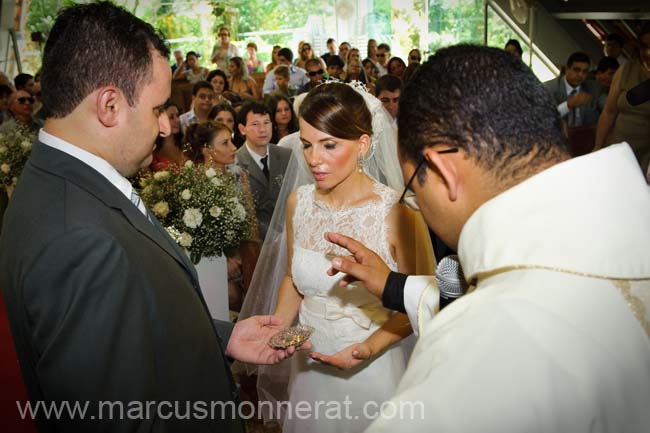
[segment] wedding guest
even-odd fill
[[[14,86],[16,90],[24,90],[33,95],[33,88],[35,83],[34,78],[31,74],[23,73],[19,73],[14,79]]]
[[[183,65],[184,58],[181,50],[174,50],[173,55],[175,62],[171,67],[172,73],[174,73],[177,69]]]
[[[322,66],[321,62],[315,59],[309,59],[306,63],[306,73],[309,79],[309,81],[298,89],[297,95],[309,92],[313,88],[318,85],[322,83],[325,71]]]
[[[326,63],[327,59],[332,55],[336,55],[337,53],[337,47],[335,39],[331,38],[328,38],[326,42],[327,52],[320,56],[322,60]]]
[[[366,75],[365,69],[362,67],[361,62],[357,59],[350,59],[346,67],[347,67],[346,77],[344,82],[349,83],[353,81],[357,81],[362,83],[367,86],[371,85]]]
[[[276,144],[284,137],[298,130],[297,120],[290,102],[288,98],[281,96],[275,96],[268,99],[267,104],[269,108],[273,125],[271,142]]]
[[[219,28],[217,35],[217,43],[214,45],[211,56],[211,62],[216,64],[218,69],[224,71],[228,70],[230,58],[239,57],[239,52],[237,48],[230,40],[230,31],[227,27],[223,26]]]
[[[188,51],[185,62],[177,68],[173,75],[173,80],[185,81],[194,84],[200,81],[206,81],[209,71],[208,69],[199,65],[198,60],[200,55],[193,51]]]
[[[528,66],[503,50],[485,46],[459,45],[439,50],[427,61],[405,89],[400,102],[398,148],[404,176],[428,225],[449,245],[457,250],[465,279],[474,286],[471,291],[440,310],[440,292],[433,276],[410,276],[390,274],[377,255],[357,243],[332,234],[329,238],[349,248],[354,257],[348,260],[332,259],[334,268],[359,278],[390,307],[407,312],[420,337],[396,394],[367,432],[588,432],[646,432],[650,421],[647,403],[650,399],[650,308],[650,249],[650,195],[630,147],[625,142],[592,154],[571,158],[555,103]],[[417,415],[407,418],[390,416],[390,408],[416,402],[422,405]]]
[[[342,42],[339,46],[339,50],[338,55],[343,62],[345,63],[348,53],[351,48],[351,47],[350,43],[346,42]]]
[[[169,118],[162,108],[170,95],[171,81],[167,44],[149,25],[109,1],[70,6],[59,11],[43,52],[43,102],[48,118],[32,150],[6,212],[0,245],[0,284],[23,377],[31,401],[51,405],[62,402],[84,402],[85,417],[35,416],[39,432],[137,431],[203,432],[208,431],[245,432],[244,422],[235,415],[222,417],[175,417],[171,408],[157,407],[171,416],[158,416],[160,410],[140,411],[137,417],[106,416],[105,401],[136,403],[182,401],[193,407],[211,401],[235,406],[238,400],[227,357],[255,363],[273,363],[289,356],[294,350],[271,349],[267,341],[279,330],[277,317],[254,318],[233,324],[210,319],[195,270],[188,258],[137,195],[127,178],[150,163],[155,138],[170,134]]]
[[[327,71],[329,78],[337,80],[341,80],[341,75],[343,72],[343,68],[345,65],[343,61],[340,56],[336,55],[334,56],[330,56],[327,62]]]
[[[277,60],[277,55],[280,50],[282,47],[278,45],[274,45],[272,50],[271,57],[271,62],[267,64],[265,71],[267,75],[270,71],[274,70],[275,67],[279,65],[278,61]]]
[[[274,97],[284,97],[288,98],[291,96],[289,87],[290,77],[290,70],[288,66],[283,65],[279,65],[273,70],[275,81],[275,89],[266,95],[265,96],[265,102]]]
[[[229,90],[239,94],[243,100],[257,100],[261,99],[261,93],[254,79],[250,77],[242,59],[239,57],[234,57],[229,60],[228,69],[230,77],[229,84]]]
[[[420,64],[422,59],[422,55],[419,49],[415,48],[410,51],[408,55],[408,66],[406,67],[413,65],[418,65]]]
[[[13,122],[34,132],[38,130],[38,127],[34,121],[33,114],[35,99],[27,90],[16,90],[9,97],[8,120],[3,123],[3,128],[10,128]]]
[[[206,81],[211,83],[214,91],[215,97],[214,104],[223,103],[230,103],[223,95],[223,93],[229,90],[229,86],[227,77],[225,72],[217,69],[210,72],[207,77]]]
[[[608,93],[611,86],[613,77],[619,66],[618,62],[615,58],[606,56],[601,58],[594,73],[594,77],[597,82],[604,88],[606,93]]]
[[[152,161],[149,168],[154,172],[168,169],[175,166],[181,168],[187,159],[183,152],[183,134],[181,130],[181,125],[178,107],[170,101],[167,101],[164,106],[164,110],[169,119],[170,131],[169,135],[157,137]]]
[[[385,75],[387,73],[385,68],[383,65],[384,61],[383,60],[380,62],[377,55],[378,53],[378,45],[376,39],[369,39],[367,45],[367,56],[363,63],[366,65],[366,60],[370,60],[375,67],[376,71],[375,78]],[[367,70],[368,75],[371,75],[370,71]]]
[[[289,67],[290,78],[289,81],[289,85],[298,89],[309,81],[308,80],[304,69],[298,67],[292,64],[293,54],[289,48],[283,48],[278,51],[277,60],[278,65],[284,65]],[[275,75],[272,69],[266,76],[263,87],[263,94],[266,95],[275,89]]]
[[[247,70],[249,75],[256,73],[262,73],[265,71],[264,64],[257,56],[258,46],[253,42],[249,42],[247,45],[247,50],[248,56],[245,62]]]
[[[320,57],[316,56],[315,52],[314,52],[312,47],[310,43],[304,42],[300,48],[299,56],[295,64],[298,68],[306,69],[306,62],[311,59],[318,60],[322,67],[324,68],[326,67],[325,62]]]
[[[373,83],[377,80],[378,76],[378,69],[373,61],[369,59],[364,59],[362,63],[363,66],[366,73],[366,75],[371,83]]]
[[[504,50],[514,56],[520,60],[522,59],[523,54],[523,50],[518,40],[514,39],[509,39],[506,43]]]
[[[199,81],[192,87],[192,109],[180,116],[181,128],[184,134],[184,132],[191,123],[200,123],[208,120],[209,113],[214,104],[215,94],[212,86],[209,82],[203,81]]]
[[[622,141],[627,142],[632,148],[643,173],[650,183],[650,101],[637,105],[631,105],[627,98],[628,92],[637,85],[650,79],[650,22],[646,22],[639,33],[638,39],[639,45],[639,53],[638,57],[622,65],[614,75],[603,113],[598,120],[595,150]]]
[[[398,114],[399,103],[402,87],[402,82],[398,77],[388,74],[378,79],[375,84],[375,92],[377,97],[382,103],[384,107],[388,112],[394,121],[394,126],[397,126],[396,122]]]
[[[256,209],[256,214],[260,230],[260,239],[264,239],[273,213],[284,176],[291,154],[290,150],[282,148],[270,143],[272,135],[272,123],[269,110],[263,103],[248,101],[242,105],[241,110],[238,114],[238,128],[245,142],[237,152],[237,162],[239,166],[248,171]]]
[[[251,216],[251,232],[247,239],[242,242],[240,248],[228,254],[228,286],[229,308],[233,311],[239,311],[245,295],[259,252],[259,230],[254,216],[255,211],[248,173],[235,165],[236,148],[232,141],[233,130],[221,122],[215,121],[209,121],[205,123],[191,125],[187,130],[186,139],[189,145],[188,154],[191,160],[195,163],[214,168],[222,172],[228,171],[233,173],[237,178],[244,197],[244,204],[247,214]]]
[[[213,107],[210,112],[208,118],[215,121],[220,122],[228,126],[231,130],[235,131],[235,122],[237,114],[230,104],[231,103],[225,103],[221,104],[218,104]]]
[[[401,80],[403,79],[404,72],[406,68],[406,64],[400,57],[394,57],[389,60],[387,70],[388,68],[388,74],[393,75],[397,77]]]

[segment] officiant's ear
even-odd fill
[[[371,141],[371,137],[367,134],[363,134],[359,139],[359,154],[358,156],[362,157],[366,156],[370,148]]]
[[[436,173],[444,184],[447,190],[447,194],[450,201],[455,201],[458,199],[458,195],[460,183],[460,174],[456,162],[456,158],[457,154],[453,153],[450,156],[447,148],[447,152],[439,152],[443,149],[437,148],[426,148],[423,152],[424,157],[430,165],[431,169]]]
[[[96,98],[96,110],[98,119],[104,126],[109,127],[115,126],[118,120],[120,109],[126,102],[126,101],[122,93],[115,86],[107,86],[99,89]]]

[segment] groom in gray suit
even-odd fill
[[[33,408],[62,402],[83,408],[86,415],[55,417],[35,410],[39,432],[204,432],[209,431],[244,432],[244,426],[235,409],[238,397],[226,356],[251,363],[274,363],[291,355],[295,349],[273,350],[267,340],[277,332],[280,320],[272,316],[255,317],[236,323],[212,323],[193,265],[138,197],[127,178],[151,163],[155,137],[170,135],[171,128],[164,106],[172,88],[167,46],[151,26],[109,2],[71,6],[60,13],[48,39],[43,58],[43,103],[48,117],[11,198],[0,243],[0,283],[23,376]]]
[[[249,172],[251,187],[255,204],[261,239],[264,240],[284,178],[284,174],[291,157],[292,151],[269,143],[272,135],[272,126],[270,110],[264,104],[257,102],[247,102],[242,108],[238,115],[239,131],[246,139],[245,143],[237,152],[237,161],[238,165]]]

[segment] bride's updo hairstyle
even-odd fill
[[[367,133],[371,138],[373,133],[372,124],[372,116],[362,96],[349,85],[341,83],[325,83],[313,88],[302,103],[299,112],[301,118],[316,129],[337,138],[348,140],[355,140]]]
[[[222,131],[227,131],[232,135],[232,131],[228,126],[221,122],[215,121],[209,121],[201,123],[196,123],[189,126],[186,131],[185,137],[187,144],[185,151],[186,156],[196,164],[201,164],[205,163],[204,157],[202,149],[210,146],[215,136]]]

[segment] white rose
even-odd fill
[[[184,189],[181,194],[181,198],[184,200],[189,200],[192,196],[192,195],[189,189]]]
[[[215,186],[219,187],[222,183],[220,179],[216,177],[214,177],[210,180]]]
[[[167,179],[170,175],[171,174],[167,171],[161,171],[154,173],[154,176],[153,176],[155,180],[162,180]]]
[[[32,146],[32,144],[30,141],[26,140],[25,140],[21,142],[21,148],[25,151],[30,150]]]
[[[193,208],[189,208],[191,209],[186,209],[183,216],[183,220],[186,226],[191,228],[195,228],[199,227],[202,223],[202,218],[203,220],[202,214],[199,209]]]
[[[209,178],[213,178],[216,176],[217,172],[212,168],[208,168],[205,172],[205,175]]]
[[[4,173],[9,173],[10,171],[10,165],[5,163],[0,166],[0,170]]]
[[[209,209],[209,211],[210,215],[215,218],[217,218],[221,215],[222,211],[222,209],[218,206],[214,206]]]
[[[153,190],[153,186],[149,184],[143,188],[141,196],[142,195],[146,195],[150,194]]]
[[[244,206],[239,203],[237,203],[235,210],[236,213],[239,217],[240,221],[244,221],[246,217],[246,210],[244,207]]]
[[[154,205],[152,209],[155,214],[160,217],[163,218],[167,216],[170,210],[167,202],[161,201],[163,202],[158,202]]]
[[[184,232],[180,234],[179,239],[179,244],[184,247],[190,247],[192,243],[193,239],[191,235],[185,232]]]
[[[7,147],[3,145],[1,146],[0,147],[0,154],[2,154],[6,153],[8,149],[7,148]]]
[[[187,168],[192,168],[194,166],[193,161],[189,160],[185,162],[184,166]]]

